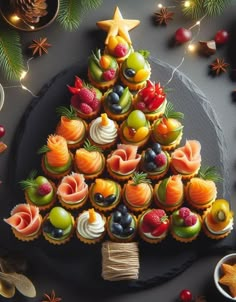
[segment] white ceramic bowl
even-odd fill
[[[221,266],[223,263],[232,264],[236,264],[236,253],[231,253],[233,254],[229,254],[220,259],[218,263],[216,265],[214,272],[214,280],[216,287],[221,294],[225,297],[233,301],[236,301],[236,297],[234,298],[230,295],[228,291],[219,283],[219,279],[220,279],[223,273],[221,267]]]
[[[2,108],[4,103],[5,95],[4,90],[1,84],[0,85],[0,112]]]

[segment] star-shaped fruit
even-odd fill
[[[219,279],[219,283],[228,287],[229,290],[232,297],[236,297],[236,264],[232,265],[224,263],[223,263],[221,267],[223,272],[223,276]]]
[[[140,24],[140,21],[138,20],[127,19],[123,19],[122,15],[118,7],[116,7],[113,17],[113,19],[109,20],[99,21],[97,22],[97,26],[108,33],[104,44],[108,44],[108,39],[109,41],[110,36],[115,36],[119,35],[123,37],[127,42],[131,44],[132,43],[129,35],[129,31],[136,27]]]

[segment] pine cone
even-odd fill
[[[12,0],[14,6],[15,12],[21,19],[28,23],[34,24],[39,22],[40,18],[46,15],[47,15],[47,5],[46,0]]]

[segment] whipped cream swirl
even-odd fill
[[[105,222],[100,214],[96,212],[95,215],[96,215],[96,219],[94,222],[90,223],[89,220],[89,212],[87,211],[85,211],[78,217],[77,222],[77,232],[83,237],[87,239],[94,239],[100,237],[105,230]]]
[[[117,129],[114,122],[110,119],[108,119],[108,124],[104,126],[101,122],[101,117],[99,117],[97,118],[91,122],[90,129],[90,136],[95,143],[100,144],[105,144],[113,142],[116,139],[117,135]]]

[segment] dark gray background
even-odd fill
[[[206,18],[202,21],[201,30],[196,40],[211,40],[219,29],[225,29],[231,32],[231,40],[229,44],[217,49],[217,54],[209,58],[202,57],[196,54],[186,54],[184,44],[177,47],[170,47],[170,42],[176,29],[181,26],[188,28],[193,25],[194,21],[184,18],[178,7],[170,9],[175,12],[174,20],[166,27],[153,25],[152,17],[157,8],[158,1],[116,1],[106,0],[98,10],[89,12],[85,17],[78,31],[70,33],[64,31],[56,22],[46,29],[33,33],[21,33],[22,43],[25,49],[32,39],[46,36],[52,45],[49,50],[49,54],[30,61],[30,71],[24,81],[24,85],[37,94],[41,87],[55,75],[69,66],[73,66],[80,60],[86,60],[92,49],[102,46],[104,34],[96,29],[96,21],[112,18],[115,6],[119,6],[124,18],[131,19],[138,19],[142,22],[138,27],[130,32],[131,37],[135,49],[148,49],[152,56],[173,66],[177,66],[184,55],[184,64],[178,69],[198,86],[212,106],[215,111],[225,136],[226,157],[229,170],[229,178],[225,180],[230,188],[229,195],[234,210],[236,210],[235,202],[236,202],[234,185],[235,181],[235,122],[236,104],[232,102],[231,94],[235,87],[235,83],[230,77],[230,73],[217,77],[210,77],[208,65],[217,57],[223,57],[233,66],[235,54],[236,28],[236,7],[235,3],[225,10],[222,16],[211,18]],[[179,276],[163,285],[148,290],[118,294],[109,289],[95,299],[99,301],[142,301],[146,299],[153,301],[161,300],[167,302],[176,301],[180,290],[188,287],[195,295],[206,294],[209,301],[214,301],[217,297],[223,299],[217,293],[213,283],[213,273],[214,267],[221,255],[216,256],[207,256],[198,261]],[[11,204],[22,202],[14,199],[14,193],[6,178],[14,135],[23,114],[32,99],[31,95],[20,88],[5,88],[6,95],[4,107],[0,113],[0,124],[4,125],[7,132],[3,140],[10,148],[0,157],[0,179],[4,182],[0,187],[1,203],[10,203],[2,208],[1,217],[6,217]],[[37,285],[38,295],[33,301],[39,301],[43,293],[54,288],[64,301],[93,301],[94,293],[82,294],[73,284],[69,285],[61,278],[55,279],[55,275],[46,274],[42,269],[34,277]],[[17,83],[10,83],[1,78],[1,82],[3,86],[17,85]],[[0,243],[4,247],[4,240],[12,240],[7,237],[1,236]],[[165,1],[165,5],[176,5],[176,1]],[[25,299],[21,300],[21,296],[17,296],[15,301],[28,301]],[[193,31],[197,33],[197,27]]]

